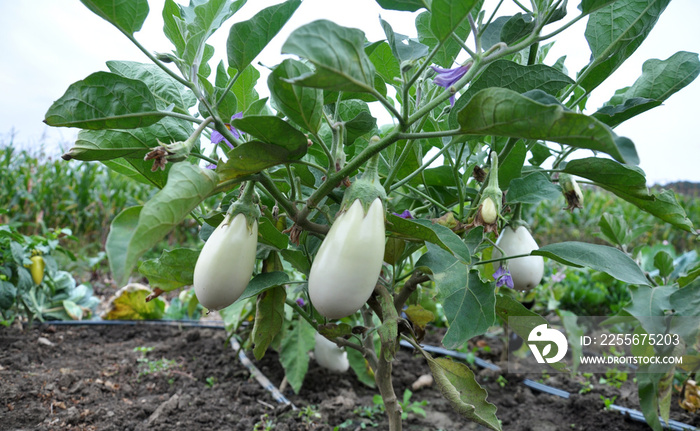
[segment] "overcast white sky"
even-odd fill
[[[105,61],[110,60],[149,61],[131,43],[112,26],[89,11],[77,0],[25,0],[21,1],[4,1],[0,7],[0,26],[4,35],[0,38],[0,82],[3,88],[0,103],[0,144],[7,144],[13,131],[15,145],[38,146],[43,144],[54,152],[61,145],[65,150],[75,137],[76,129],[51,129],[42,123],[46,110],[71,84],[98,70],[106,70]],[[631,138],[635,143],[650,184],[680,180],[700,181],[700,136],[697,132],[700,95],[700,80],[696,80],[661,106],[630,120],[616,129],[617,134]],[[632,84],[641,73],[642,63],[649,58],[666,59],[679,50],[700,53],[700,0],[673,0],[644,44],[608,81],[596,90],[588,105],[590,109],[595,109],[610,98],[616,89]],[[384,35],[378,22],[378,15],[389,21],[397,32],[415,36],[413,24],[415,14],[381,10],[374,0],[305,0],[285,28],[257,60],[270,66],[281,62],[280,48],[290,31],[306,23],[321,18],[331,19],[341,25],[363,29],[370,41],[383,39]],[[590,51],[583,36],[585,20],[563,33],[547,59],[550,64],[562,55],[567,55],[566,65],[571,76],[588,62]],[[150,0],[150,13],[143,30],[136,34],[138,40],[151,51],[169,52],[172,48],[162,32],[162,0]],[[247,19],[260,9],[281,0],[251,0],[233,19],[240,20]],[[225,42],[231,20],[210,41],[217,50],[216,62],[225,56]],[[574,11],[580,0],[570,0],[570,10]],[[496,0],[486,0],[487,7],[496,5]],[[588,153],[580,152],[580,157],[586,157]]]

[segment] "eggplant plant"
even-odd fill
[[[266,68],[253,62],[295,12],[307,6],[300,0],[289,0],[264,8],[245,21],[237,17],[246,0],[191,0],[188,5],[166,0],[162,12],[165,35],[172,44],[171,52],[151,52],[136,37],[149,13],[148,0],[81,0],[85,6],[115,27],[144,53],[144,62],[109,61],[106,68],[75,82],[49,107],[44,120],[49,126],[82,128],[64,160],[100,161],[118,172],[159,189],[145,205],[127,208],[113,219],[106,246],[113,278],[123,286],[137,266],[149,279],[155,295],[193,284],[202,304],[220,310],[230,324],[253,316],[248,345],[259,359],[269,347],[278,350],[291,387],[300,390],[317,333],[346,350],[350,365],[360,380],[379,389],[392,431],[401,429],[402,411],[390,377],[400,339],[410,342],[424,356],[442,393],[460,414],[490,429],[502,429],[495,410],[468,365],[430,356],[419,344],[434,315],[416,300],[424,288],[435,288],[448,328],[441,343],[456,349],[510,316],[532,316],[520,302],[518,289],[530,289],[542,279],[544,259],[606,273],[629,286],[633,303],[625,311],[634,315],[698,316],[700,309],[683,305],[700,300],[699,271],[690,272],[681,284],[658,285],[621,248],[574,241],[536,246],[537,233],[523,228],[522,210],[543,204],[563,207],[565,191],[569,210],[576,210],[580,190],[571,179],[600,188],[692,236],[698,233],[671,191],[649,191],[632,139],[615,134],[616,125],[655,107],[696,78],[700,70],[698,54],[681,51],[664,60],[649,59],[636,82],[625,82],[603,107],[589,115],[584,113],[589,96],[642,44],[670,0],[582,0],[576,9],[567,9],[567,0],[512,1],[518,13],[502,14],[503,1],[453,0],[376,0],[383,9],[414,12],[416,37],[405,37],[380,18],[385,37],[368,41],[363,31],[320,19],[291,30],[280,52],[288,57]],[[565,58],[544,62],[553,42],[580,20],[587,20],[585,33],[592,59],[582,70],[567,73]],[[660,430],[659,414],[668,418],[673,368],[639,378],[639,392],[648,422]],[[203,250],[167,249],[160,258],[139,263],[142,256],[190,216],[200,224]],[[216,48],[206,42],[221,26],[227,30],[226,61],[210,64]],[[687,331],[684,342],[692,349],[697,331]],[[534,326],[511,328],[525,339]],[[517,236],[521,246],[511,248],[506,236]],[[385,116],[380,123],[373,113],[383,109]],[[493,279],[493,264],[498,264],[498,281]]]

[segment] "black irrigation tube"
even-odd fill
[[[155,321],[141,320],[134,321],[116,320],[91,320],[89,321],[54,321],[38,322],[39,325],[72,326],[164,326],[209,329],[225,329],[223,322],[207,324],[196,321],[178,320],[159,320]],[[245,354],[236,339],[232,336],[230,344],[233,350],[237,352],[240,361],[256,379],[273,397],[278,403],[291,406],[293,410],[297,409],[262,373],[250,360]],[[567,399],[570,397],[570,393],[526,378],[522,384],[534,390]],[[468,356],[463,353],[439,347],[427,345],[420,345],[425,351],[442,356],[449,356],[467,362]],[[647,423],[642,412],[613,404],[609,408],[621,413],[638,422]],[[673,431],[689,431],[698,430],[698,428],[672,419],[667,424],[660,418],[661,423],[666,428]],[[495,371],[501,371],[500,367],[488,361],[475,357],[473,363],[477,366]],[[413,345],[402,339],[399,344],[404,348],[414,349]]]

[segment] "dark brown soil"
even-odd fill
[[[135,326],[47,326],[21,331],[15,328],[0,328],[0,430],[265,430],[332,430],[345,422],[341,430],[370,429],[384,430],[389,429],[380,413],[369,419],[359,414],[362,406],[371,407],[374,391],[361,385],[352,374],[337,375],[320,368],[312,361],[301,393],[294,395],[289,389],[284,393],[300,410],[312,405],[320,417],[305,415],[288,407],[280,407],[239,362],[231,348],[224,346],[225,334],[222,330],[139,325]],[[596,382],[590,392],[579,396],[580,383],[557,376],[544,383],[574,392],[569,399],[538,393],[522,385],[522,377],[505,375],[506,383],[491,372],[480,371],[480,379],[489,392],[489,400],[497,405],[504,430],[647,430],[646,426],[615,412],[606,411],[601,397],[617,396],[616,403],[635,408],[636,392],[630,382],[619,390]],[[403,426],[408,430],[477,430],[482,428],[457,416],[434,387],[415,392],[411,401],[427,401],[426,419],[411,413]],[[396,392],[401,395],[420,375],[430,373],[424,361],[403,349],[397,358],[394,375]],[[276,386],[281,383],[283,373],[274,353],[270,353],[257,365]],[[700,420],[687,414],[675,413],[673,419],[698,425]],[[157,365],[167,365],[167,370],[153,371]]]

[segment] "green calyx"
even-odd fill
[[[360,200],[365,214],[373,202],[379,197],[384,203],[387,197],[384,189],[381,184],[378,172],[378,165],[379,155],[377,154],[370,159],[366,166],[366,168],[361,177],[354,182],[345,192],[341,206],[340,213],[346,211],[355,200]]]
[[[479,205],[482,209],[486,203],[486,207],[490,209],[492,203],[495,207],[496,217],[501,211],[503,193],[499,187],[498,178],[498,157],[495,151],[490,154],[491,160],[491,168],[489,174],[488,186],[483,190]],[[487,200],[491,200],[493,202],[487,202]]]
[[[255,182],[252,181],[247,184],[241,197],[229,207],[227,214],[227,219],[232,220],[237,214],[243,214],[246,218],[248,229],[252,228],[254,222],[257,222],[261,214],[258,204],[259,204],[259,198],[255,191]]]

